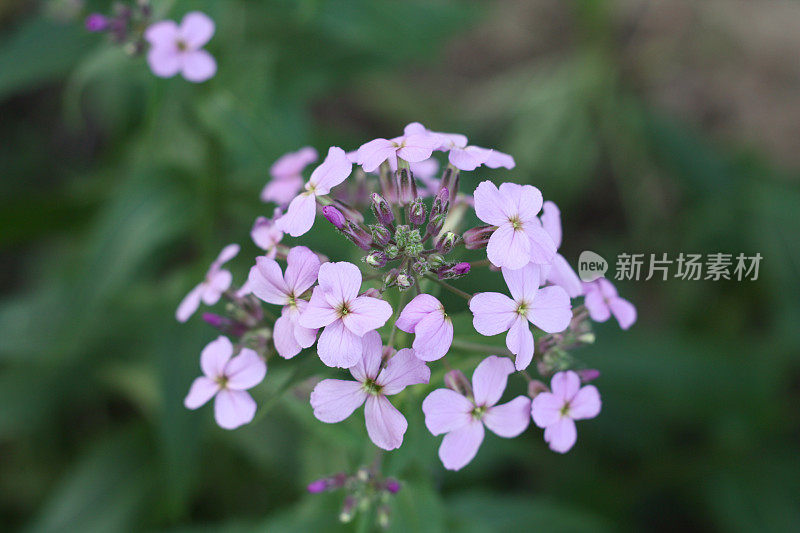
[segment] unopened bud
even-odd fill
[[[203,313],[202,319],[211,326],[228,335],[236,337],[240,337],[246,334],[249,329],[247,325],[237,320],[233,320],[223,316],[212,313]],[[243,312],[234,305],[233,304],[231,311],[233,313],[241,313]]]
[[[446,219],[446,214],[442,213],[434,216],[431,216],[426,229],[427,234],[436,236],[441,230],[443,226]]]
[[[388,529],[390,525],[391,508],[387,505],[381,505],[377,511],[377,522],[379,527],[383,529]]]
[[[355,515],[356,505],[357,507],[358,502],[355,497],[351,496],[346,496],[343,506],[340,512],[339,519],[342,523],[348,523],[352,521]]]
[[[366,263],[370,266],[374,268],[381,268],[386,265],[388,259],[386,255],[383,251],[378,250],[374,250],[364,258]]]
[[[373,287],[369,288],[361,294],[359,295],[362,296],[376,298],[381,298],[381,294],[379,290]]]
[[[392,494],[398,493],[401,488],[400,482],[392,478],[386,479],[385,489]]]
[[[430,268],[428,262],[424,260],[416,260],[411,264],[411,268],[414,273],[421,276],[425,274]]]
[[[347,203],[341,200],[337,199],[333,199],[333,205],[339,209],[350,222],[359,224],[364,222],[364,218],[361,212],[352,207]]]
[[[345,217],[340,210],[333,206],[329,205],[322,208],[323,216],[338,229],[341,230],[343,229],[347,222]]]
[[[533,399],[539,394],[543,392],[548,392],[549,390],[546,384],[538,380],[532,380],[528,385],[528,396]]]
[[[390,242],[391,238],[391,234],[389,230],[385,226],[376,224],[370,226],[371,231],[373,240],[377,246],[386,246]]]
[[[439,279],[454,279],[466,275],[470,270],[470,264],[466,262],[460,262],[447,267],[440,268],[437,272]]]
[[[357,246],[363,250],[369,250],[373,244],[372,236],[363,228],[357,224],[347,222],[345,227],[342,230],[345,235]]]
[[[594,343],[596,339],[595,334],[592,332],[587,332],[578,336],[577,339],[580,342],[584,344],[594,344]]]
[[[579,369],[581,370],[576,370],[576,372],[580,378],[583,383],[587,383],[592,381],[596,379],[600,376],[600,371],[596,369]]]
[[[397,275],[396,282],[397,286],[400,291],[406,290],[410,288],[414,285],[414,277],[410,275],[405,272],[401,272]]]
[[[307,489],[308,492],[313,494],[320,493],[324,491],[328,488],[328,479],[320,479],[312,482],[308,484]]]
[[[101,14],[97,13],[91,13],[85,20],[85,27],[87,31],[92,32],[101,32],[106,30],[109,26],[109,22],[107,17]]]
[[[433,202],[431,212],[431,218],[438,215],[443,214],[447,214],[449,207],[449,191],[446,187],[439,190]]]
[[[446,254],[450,252],[454,247],[458,237],[455,233],[451,232],[447,232],[436,242],[436,249],[442,254]]]
[[[394,268],[389,271],[383,278],[383,282],[384,288],[387,288],[395,285],[397,281],[397,278],[399,274],[399,269]]]
[[[392,224],[394,220],[394,215],[388,202],[380,195],[376,193],[372,193],[371,197],[372,203],[371,208],[376,219],[381,224],[387,226]]]
[[[400,168],[397,172],[397,178],[399,195],[398,199],[401,205],[407,205],[414,201],[418,197],[415,180],[408,168]]]
[[[446,188],[449,192],[449,198],[455,199],[457,195],[460,178],[459,171],[451,166],[448,166],[445,170],[440,185],[440,190]]]
[[[417,226],[421,226],[425,221],[426,217],[426,213],[425,206],[422,200],[418,198],[419,199],[414,200],[410,206],[409,213],[409,221],[412,225]]]
[[[446,373],[444,377],[445,386],[450,389],[464,396],[468,396],[472,395],[472,389],[469,381],[461,370],[455,369]]]
[[[491,236],[497,228],[494,226],[487,225],[485,226],[480,226],[469,229],[464,232],[463,236],[465,248],[472,250],[485,248],[486,247]]]
[[[428,265],[431,269],[435,270],[441,267],[445,263],[444,258],[441,254],[434,253],[427,256]]]
[[[389,259],[393,259],[397,258],[399,254],[399,250],[398,246],[394,245],[390,245],[385,248],[385,252],[387,256]]]

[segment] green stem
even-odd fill
[[[425,277],[437,283],[443,287],[451,292],[464,298],[468,301],[472,299],[473,295],[455,287],[448,283],[438,279],[436,276],[429,273],[426,273]]]
[[[391,348],[394,348],[394,345],[397,329],[396,323],[401,311],[405,304],[408,294],[407,290],[400,293],[396,311],[392,319],[392,327],[387,345]]]

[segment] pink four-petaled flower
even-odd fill
[[[318,353],[321,359],[327,366],[348,368],[358,363],[362,353],[362,338],[367,333],[384,325],[393,312],[389,303],[379,298],[358,295],[362,280],[361,272],[354,264],[346,262],[324,263],[319,270],[319,284],[314,288],[310,302],[299,318],[299,325],[309,328],[325,328],[320,336],[318,343]]]
[[[350,373],[356,381],[329,379],[321,381],[313,390],[310,399],[316,418],[327,423],[335,423],[346,419],[359,407],[366,402],[365,417],[367,430],[370,438],[378,447],[387,450],[392,450],[400,447],[407,428],[407,422],[404,416],[392,405],[386,397],[400,392],[409,385],[428,383],[430,376],[430,371],[424,363],[416,357],[411,349],[401,349],[382,366],[382,345],[380,335],[373,330],[363,337],[363,352],[355,365],[350,368]]]
[[[541,223],[537,217],[543,203],[542,195],[538,189],[530,185],[522,185],[511,183],[502,183],[499,189],[489,181],[483,181],[476,189],[474,193],[475,210],[478,218],[486,223],[497,227],[489,239],[487,250],[488,259],[496,266],[512,269],[519,269],[531,262],[538,264],[547,264],[551,262],[556,252],[556,248],[550,235],[541,227]]]
[[[412,347],[416,356],[424,361],[431,361],[438,360],[446,354],[452,344],[453,336],[453,327],[452,322],[445,311],[444,307],[439,300],[429,294],[419,294],[407,304],[396,321],[397,328],[403,331],[416,334]]]
[[[572,318],[570,299],[562,287],[554,286],[540,288],[540,267],[530,264],[523,268],[516,270],[502,269],[502,273],[511,294],[512,298],[500,293],[488,292],[475,294],[468,304],[474,316],[473,323],[476,330],[483,335],[490,336],[507,331],[506,344],[509,350],[516,355],[516,369],[521,370],[527,368],[532,359],[534,351],[534,339],[528,325],[529,321],[544,331],[550,333],[560,332],[567,328]]]
[[[248,285],[253,294],[265,302],[283,306],[281,315],[274,324],[273,337],[276,350],[280,356],[288,359],[294,357],[304,348],[310,347],[316,339],[317,330],[299,325],[299,317],[309,303],[299,297],[315,283],[320,267],[319,257],[306,247],[300,246],[291,249],[287,256],[287,264],[285,276],[276,260],[266,257],[257,257],[256,265],[251,268],[248,279]]]
[[[148,64],[155,75],[161,77],[171,77],[180,72],[185,79],[192,82],[204,82],[215,75],[217,67],[214,58],[202,48],[213,36],[215,29],[214,20],[200,12],[186,13],[179,27],[174,21],[168,20],[159,21],[149,26],[143,35],[150,45],[147,57]]]
[[[261,193],[261,199],[265,202],[272,201],[282,206],[288,204],[302,188],[303,184],[302,173],[306,166],[316,161],[318,157],[317,151],[312,147],[304,147],[297,151],[284,154],[270,167],[270,173],[272,180],[266,184]]]
[[[224,248],[208,270],[204,280],[189,292],[179,305],[176,312],[176,319],[180,322],[186,322],[198,308],[201,301],[207,305],[212,305],[218,302],[221,296],[230,286],[232,282],[232,274],[227,270],[221,268],[223,264],[229,261],[238,254],[240,248],[238,244],[231,244]]]
[[[545,429],[544,438],[552,450],[561,453],[565,453],[570,450],[577,440],[576,420],[595,418],[601,410],[601,402],[598,390],[592,384],[580,388],[580,379],[577,373],[570,371],[556,373],[551,380],[551,392],[544,392],[537,394],[532,403],[532,418],[537,426]]]
[[[519,396],[505,404],[497,405],[506,387],[508,375],[514,372],[514,365],[509,359],[496,356],[489,356],[478,365],[473,374],[472,381],[472,397],[468,398],[450,389],[437,389],[430,393],[423,402],[422,407],[426,425],[433,435],[446,434],[439,449],[439,456],[446,469],[459,470],[469,463],[477,453],[484,436],[484,426],[499,436],[509,438],[519,435],[528,427],[530,419],[530,399],[525,396]]]
[[[368,142],[359,147],[354,158],[356,163],[360,164],[365,172],[374,172],[383,162],[387,161],[396,168],[398,157],[409,163],[417,163],[428,159],[440,143],[439,139],[425,132],[407,134],[391,139],[378,138]]]
[[[584,303],[592,320],[596,322],[605,322],[612,315],[616,318],[621,328],[625,330],[631,327],[637,318],[637,311],[633,304],[619,296],[613,284],[605,278],[599,278],[591,282],[583,284],[585,298]]]
[[[251,421],[256,411],[256,403],[247,391],[263,380],[267,371],[266,362],[254,351],[244,347],[237,356],[232,357],[234,349],[228,337],[220,336],[205,347],[201,354],[200,364],[204,375],[195,379],[184,402],[187,409],[197,409],[215,396],[215,418],[219,426],[225,429],[234,429]]]
[[[469,145],[467,137],[461,134],[446,133],[427,130],[422,124],[415,122],[407,125],[404,131],[405,136],[413,135],[426,134],[439,139],[439,144],[435,149],[448,152],[448,159],[451,164],[462,171],[471,171],[482,165],[492,168],[504,167],[510,169],[515,168],[515,162],[512,156],[492,149]]]
[[[257,217],[252,227],[250,235],[252,240],[258,247],[267,252],[267,257],[274,258],[277,252],[277,246],[283,238],[284,232],[278,227],[277,220],[282,214],[280,208],[275,208],[272,219],[261,216]]]

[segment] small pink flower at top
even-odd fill
[[[362,353],[362,338],[367,333],[384,325],[393,312],[389,303],[381,299],[367,296],[357,296],[362,282],[362,275],[357,266],[347,262],[324,263],[319,270],[319,285],[314,288],[310,302],[299,318],[299,324],[307,328],[325,328],[320,336],[318,344],[318,354],[325,365],[333,367],[349,368],[358,363]]]
[[[288,254],[286,271],[284,276],[278,263],[269,257],[257,257],[255,266],[251,268],[248,279],[249,287],[252,293],[265,302],[283,306],[281,315],[275,323],[273,335],[276,350],[280,356],[288,359],[297,355],[302,349],[312,346],[316,339],[317,330],[301,326],[298,321],[300,315],[306,308],[308,302],[300,298],[315,282],[320,268],[320,261],[316,254],[304,246],[299,246],[291,249]]]
[[[452,322],[446,313],[443,305],[433,296],[426,294],[419,294],[407,304],[396,321],[397,328],[403,331],[416,334],[412,347],[416,356],[424,361],[431,361],[438,360],[446,354],[452,343],[454,332]]]
[[[391,139],[378,138],[368,142],[359,147],[354,158],[356,163],[361,165],[365,172],[373,172],[386,160],[397,169],[397,157],[409,163],[416,163],[426,160],[431,157],[433,151],[437,148],[441,141],[436,137],[425,132],[423,133],[406,134],[402,136]]]
[[[214,76],[218,67],[213,57],[201,48],[214,36],[215,28],[213,20],[201,12],[186,13],[179,27],[173,20],[158,21],[147,28],[143,35],[150,45],[147,59],[151,69],[156,76],[168,78],[180,72],[185,79],[192,82],[203,82]]]
[[[316,161],[318,157],[317,151],[312,147],[304,147],[297,151],[288,153],[280,157],[270,168],[271,181],[265,185],[261,193],[261,200],[265,202],[272,201],[283,206],[287,205],[297,194],[302,189],[303,183],[302,171],[310,164]]]
[[[531,262],[538,264],[549,264],[557,251],[552,239],[542,227],[537,217],[543,202],[541,192],[531,185],[522,185],[511,183],[502,183],[499,189],[489,181],[483,181],[474,191],[474,200],[476,215],[485,223],[498,226],[489,239],[487,250],[487,256],[494,266],[512,269],[519,269]]]
[[[316,197],[328,194],[332,188],[341,183],[349,176],[352,170],[352,164],[342,149],[338,147],[331,147],[324,161],[312,173],[309,180],[305,185],[306,190],[294,198],[289,205],[286,214],[277,220],[280,229],[294,237],[301,236],[310,230],[313,225],[316,213]]]
[[[447,151],[449,162],[458,169],[464,171],[471,171],[482,165],[495,169],[501,167],[512,169],[516,166],[512,156],[492,149],[469,145],[467,137],[461,134],[437,132],[429,130],[419,123],[415,122],[407,125],[404,131],[405,136],[427,134],[439,139],[439,144],[435,150]]]
[[[564,257],[560,254],[556,253],[550,265],[542,265],[543,278],[553,284],[562,287],[572,299],[583,294],[583,287],[580,279]],[[561,246],[562,232],[560,212],[556,204],[550,201],[544,201],[541,218],[543,229],[550,235],[557,249]]]
[[[576,442],[577,434],[575,420],[595,418],[601,410],[601,402],[599,393],[596,387],[592,385],[588,385],[581,388],[579,375],[572,371],[555,373],[551,381],[552,392],[542,392],[536,395],[532,403],[531,411],[533,420],[538,427],[545,429],[544,438],[552,450],[561,453],[565,453],[571,449]]]
[[[201,354],[200,364],[204,375],[195,379],[184,402],[187,409],[197,409],[215,396],[215,418],[219,426],[225,429],[234,429],[253,420],[257,405],[247,390],[259,384],[265,377],[267,371],[266,362],[254,351],[244,347],[237,356],[232,357],[234,349],[228,337],[220,336],[205,347]]]
[[[433,435],[446,434],[439,449],[439,456],[446,469],[458,470],[464,467],[475,457],[484,437],[484,426],[499,436],[507,438],[516,437],[528,427],[530,420],[530,399],[525,396],[519,396],[507,403],[496,406],[506,388],[508,376],[514,372],[514,365],[509,359],[496,356],[489,356],[478,365],[473,374],[471,396],[466,397],[450,389],[437,389],[430,393],[423,402],[422,407],[426,425]]]
[[[311,393],[310,402],[316,418],[327,423],[335,423],[345,420],[359,407],[366,402],[365,417],[368,434],[375,445],[386,450],[392,450],[400,447],[407,428],[407,422],[404,416],[392,405],[386,397],[400,392],[410,385],[428,383],[430,378],[430,371],[424,362],[415,357],[411,349],[402,349],[389,359],[385,366],[382,365],[382,345],[380,335],[372,330],[363,337],[363,351],[355,365],[350,368],[350,373],[356,381],[329,379],[321,381]]]
[[[527,368],[533,358],[534,348],[534,339],[528,325],[529,321],[544,331],[550,333],[560,332],[568,327],[572,318],[570,298],[561,287],[554,286],[539,288],[540,273],[538,265],[529,265],[521,269],[515,270],[502,269],[502,273],[513,298],[500,293],[488,292],[475,294],[468,304],[474,316],[473,323],[476,330],[483,335],[490,336],[507,331],[506,344],[509,350],[516,355],[516,369],[521,370]]]
[[[185,322],[197,311],[201,301],[207,305],[213,305],[218,302],[222,295],[230,286],[232,282],[232,273],[220,267],[238,254],[240,248],[238,244],[232,244],[225,247],[210,267],[203,281],[190,291],[180,303],[176,312],[176,319],[180,322]]]
[[[637,318],[637,311],[633,304],[619,296],[613,284],[605,278],[599,278],[591,282],[582,284],[585,297],[584,303],[592,320],[596,322],[605,322],[612,315],[616,318],[621,328],[626,330],[634,324]]]
[[[281,215],[280,209],[276,208],[272,219],[261,216],[256,219],[251,230],[250,234],[253,241],[258,247],[267,252],[267,257],[274,258],[277,252],[277,246],[283,238],[284,233],[278,226],[276,221]]]

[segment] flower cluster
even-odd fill
[[[270,168],[271,180],[262,190],[261,200],[275,204],[272,217],[258,217],[250,233],[254,243],[266,253],[256,258],[243,285],[237,287],[223,265],[240,251],[237,245],[228,245],[177,309],[177,320],[186,321],[202,303],[213,305],[224,296],[228,303],[225,315],[205,314],[204,319],[237,342],[221,336],[203,350],[200,363],[204,375],[195,381],[184,403],[193,410],[215,396],[215,417],[222,428],[233,428],[252,421],[257,408],[248,391],[266,376],[266,361],[276,356],[287,361],[308,350],[329,376],[316,381],[308,401],[315,417],[326,424],[342,422],[363,406],[367,437],[382,451],[401,448],[409,422],[401,410],[421,409],[431,435],[444,435],[438,452],[445,469],[460,470],[475,458],[487,430],[503,438],[517,437],[533,423],[544,430],[544,440],[554,452],[565,453],[577,442],[575,421],[595,417],[602,406],[598,389],[585,383],[599,377],[598,371],[586,368],[571,354],[576,348],[594,341],[590,320],[603,321],[614,315],[626,330],[636,319],[634,306],[620,297],[607,279],[583,285],[559,250],[562,238],[560,211],[531,185],[482,181],[468,194],[459,191],[463,174],[481,167],[514,169],[512,156],[490,149],[470,145],[464,135],[433,132],[414,122],[399,137],[375,139],[350,152],[334,146],[305,181],[304,169],[317,160],[317,152],[309,146],[283,156]],[[338,487],[349,491],[342,516],[351,516],[353,497],[384,501],[393,491],[379,473],[371,469],[367,476],[340,474],[310,484],[311,493]],[[320,216],[345,238],[360,261],[330,260],[317,251],[290,241],[310,232]],[[487,337],[505,333],[505,346],[461,341],[452,317],[469,312],[475,331]],[[453,280],[477,274],[503,277],[505,291],[469,293],[453,285]],[[526,393],[503,401],[512,375],[527,383]],[[432,365],[441,365],[447,370],[442,389],[430,385]],[[411,405],[410,387],[429,392],[420,405]],[[438,297],[443,289],[464,299],[449,299],[447,309]],[[480,355],[469,381],[463,372],[474,359],[468,353]],[[472,212],[484,224],[464,229]],[[550,386],[530,375],[531,364]],[[443,165],[440,179],[433,175]],[[270,364],[290,364],[277,359]]]

